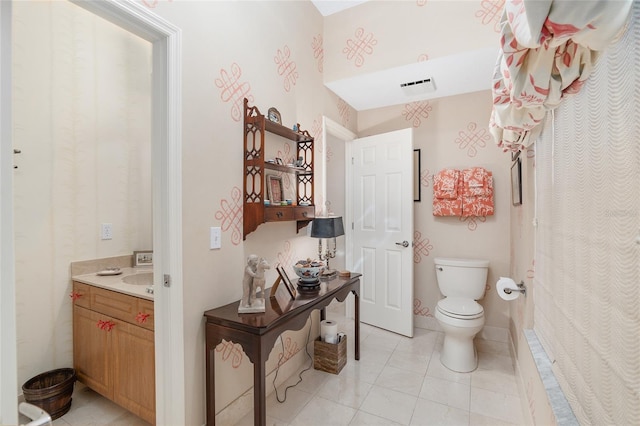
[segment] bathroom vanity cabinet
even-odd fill
[[[244,98],[244,180],[243,203],[243,240],[261,224],[267,222],[296,221],[297,232],[312,221],[315,216],[314,195],[314,159],[313,155],[314,139],[307,130],[301,130],[298,124],[293,130],[265,117],[256,106],[249,106],[247,98]],[[295,195],[291,205],[282,205],[271,200],[270,205],[265,205],[265,199],[269,199],[267,190],[269,183],[266,178],[270,173],[276,176],[290,175],[295,186]],[[295,160],[301,159],[298,165],[272,163],[265,157],[266,145],[274,142],[277,136],[295,143]]]
[[[72,297],[73,301],[73,344],[74,366],[79,381],[97,392],[150,423],[155,424],[155,373],[153,301],[116,292],[74,281]]]

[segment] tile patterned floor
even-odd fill
[[[311,369],[303,374],[303,382],[288,391],[286,403],[278,403],[273,393],[267,400],[267,424],[280,426],[375,425],[451,425],[477,426],[524,425],[514,367],[507,343],[484,341],[478,342],[479,368],[472,373],[458,373],[450,371],[440,363],[439,358],[444,335],[440,332],[416,328],[414,338],[408,338],[361,323],[361,360],[356,362],[353,357],[353,341],[349,338],[348,361],[339,376]],[[327,316],[339,322],[339,329],[353,337],[353,323],[331,310]],[[249,412],[236,426],[252,426],[253,413]],[[296,382],[297,374],[279,388],[281,399],[284,387]]]
[[[53,426],[150,426],[150,424],[129,412],[123,408],[105,398],[78,382],[76,382],[72,399],[71,409],[63,416],[53,421]],[[30,421],[27,417],[20,415],[19,421],[21,425]]]
[[[311,369],[303,373],[303,381],[296,387],[289,389],[285,403],[278,403],[274,392],[267,399],[267,424],[280,426],[377,425],[461,425],[469,426],[484,425],[520,425],[524,423],[512,359],[506,343],[482,341],[476,344],[479,351],[479,368],[472,373],[455,373],[442,366],[439,360],[443,339],[442,332],[418,329],[411,339],[361,323],[361,361],[355,361],[353,357],[353,323],[331,311],[327,317],[339,321],[339,329],[349,335],[348,362],[338,376]],[[78,383],[74,392],[72,408],[69,413],[54,422],[55,426],[97,426],[108,425],[147,426],[145,422]],[[249,412],[237,425],[242,426],[252,425],[253,413]],[[295,383],[297,373],[278,389],[281,400],[284,394],[284,386]]]

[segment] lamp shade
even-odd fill
[[[344,229],[343,224],[342,217],[316,217],[312,222],[311,237],[320,238],[333,238],[339,236],[344,235]]]

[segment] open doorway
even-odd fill
[[[99,2],[79,1],[75,3],[152,43],[153,57],[151,128],[153,215],[154,270],[156,291],[155,295],[156,401],[158,423],[179,424],[185,420],[184,394],[174,390],[184,388],[182,329],[181,212],[180,127],[180,30],[132,2],[103,1]],[[0,424],[17,424],[17,392],[19,385],[16,373],[18,366],[16,357],[15,290],[13,207],[13,160],[3,155],[0,162],[0,175],[2,179],[0,209],[0,228],[2,259],[0,274],[2,279],[2,299],[0,303],[2,354],[0,360],[1,398]],[[0,57],[3,107],[0,112],[1,151],[6,154],[13,151],[11,102],[5,102],[12,99],[11,68],[11,26],[12,2],[2,2],[0,44],[2,49]],[[170,282],[171,286],[165,286],[164,281]]]
[[[105,260],[110,268],[122,265],[113,258],[130,255],[136,250],[151,250],[153,246],[151,180],[151,97],[152,43],[72,3],[65,2],[16,2],[13,7],[13,79],[13,146],[19,152],[14,159],[14,238],[18,370],[18,385],[45,371],[75,366],[78,376],[84,373],[73,351],[74,335],[70,276],[79,274],[69,267],[72,262]],[[153,412],[153,381],[149,381],[148,411]],[[152,363],[146,375],[153,379]]]
[[[324,181],[322,186],[323,190],[322,199],[324,203],[323,214],[342,216],[345,229],[345,237],[336,239],[336,258],[332,260],[332,267],[338,270],[349,269],[348,251],[345,249],[348,245],[351,229],[348,225],[351,222],[349,208],[346,179],[347,158],[349,158],[348,147],[349,142],[356,138],[356,134],[327,117],[323,117],[323,145],[322,160]],[[349,294],[345,301],[335,305],[333,309],[339,309],[339,313],[349,318],[353,318],[353,295]]]

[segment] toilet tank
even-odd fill
[[[462,297],[477,300],[483,297],[485,290],[488,272],[489,260],[473,259],[445,258],[435,258],[434,260],[438,285],[442,294],[447,297]]]

